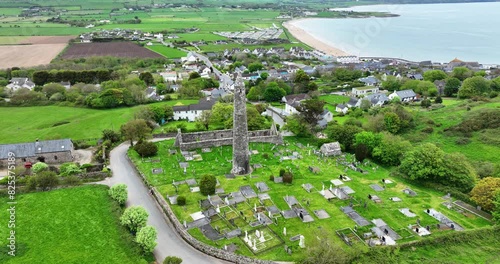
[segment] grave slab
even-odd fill
[[[266,192],[270,190],[266,183],[262,182],[259,182],[255,184],[257,188],[259,191],[260,192]]]
[[[177,204],[177,199],[178,195],[173,195],[175,196],[168,196],[168,197],[170,204]]]
[[[259,193],[258,196],[259,200],[263,201],[266,200],[270,200],[271,198],[268,193]]]
[[[315,210],[314,213],[319,219],[325,219],[330,218],[330,215],[323,209],[319,210]]]
[[[279,214],[280,212],[280,210],[274,205],[267,207],[266,208],[267,211],[271,212],[272,215]]]
[[[345,193],[349,195],[349,194],[353,194],[356,192],[353,189],[348,186],[343,186],[339,188]]]
[[[288,219],[298,217],[294,210],[285,210],[287,211],[282,211],[281,213],[285,219]]]
[[[195,220],[195,221],[199,219],[205,218],[205,214],[204,216],[203,212],[199,211],[197,212],[196,212],[192,214],[189,215]]]
[[[339,186],[344,184],[341,180],[337,179],[333,179],[335,180],[331,180],[331,183],[335,185],[335,186]]]
[[[299,204],[299,203],[295,197],[294,196],[290,196],[286,195],[288,196],[283,197],[285,201],[291,209],[293,205],[295,205]]]
[[[242,233],[240,229],[236,229],[234,230],[233,230],[225,234],[225,237],[228,239],[230,239],[241,235]]]
[[[200,188],[198,187],[192,187],[191,186],[190,191],[194,193],[196,192],[200,192]]]
[[[382,191],[385,189],[377,184],[371,184],[370,186],[373,190],[378,191],[376,192]]]
[[[216,194],[223,194],[224,193],[224,189],[222,188],[217,188],[216,190]]]
[[[390,200],[394,202],[401,202],[402,200],[400,198],[396,197],[391,197]]]
[[[305,183],[307,184],[302,184],[302,186],[307,192],[311,192],[311,191],[314,187],[309,183]]]
[[[164,171],[163,170],[162,168],[155,168],[153,169],[152,170],[152,174],[160,174]]]
[[[361,227],[364,226],[370,225],[370,222],[357,213],[352,207],[348,206],[344,207],[341,207],[341,210]]]
[[[199,219],[189,223],[186,223],[187,228],[188,230],[194,228],[200,227],[201,226],[206,225],[210,223],[210,220],[206,218],[202,218],[200,219]]]
[[[186,182],[188,185],[189,186],[191,187],[196,186],[198,185],[195,179],[187,179]]]
[[[277,183],[282,183],[283,182],[283,178],[281,177],[274,177],[274,182]]]
[[[219,240],[223,238],[210,224],[208,224],[199,227],[200,231],[209,239],[213,241],[215,241]]]
[[[234,179],[235,177],[235,175],[233,174],[225,174],[225,177],[229,179]]]
[[[241,186],[239,189],[243,196],[248,199],[252,198],[257,197],[257,195],[253,189],[252,189],[250,185],[244,185],[246,186]]]
[[[411,209],[405,208],[400,209],[398,210],[403,214],[408,217],[414,217],[417,215],[413,213],[409,210]]]

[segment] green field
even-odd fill
[[[277,225],[272,224],[268,227],[284,240],[286,245],[292,248],[294,253],[290,256],[283,251],[283,245],[257,255],[260,258],[273,260],[296,261],[304,257],[307,251],[298,247],[298,241],[290,242],[290,237],[300,234],[304,235],[306,241],[313,241],[315,230],[323,228],[333,231],[343,228],[353,228],[356,224],[341,211],[340,207],[349,205],[350,201],[335,199],[329,202],[318,193],[324,184],[326,189],[330,187],[330,180],[338,179],[338,175],[346,173],[352,180],[344,183],[355,191],[353,202],[356,211],[369,221],[379,217],[403,237],[397,244],[422,240],[408,229],[408,225],[415,222],[415,218],[408,218],[397,210],[408,207],[421,221],[422,226],[431,225],[432,237],[438,237],[443,234],[448,234],[455,231],[443,231],[436,228],[437,220],[425,214],[424,209],[433,208],[441,212],[468,230],[489,226],[489,222],[481,218],[449,209],[443,205],[442,193],[416,185],[403,179],[390,176],[391,168],[372,169],[375,164],[360,167],[368,171],[368,175],[350,170],[344,173],[344,166],[336,164],[335,158],[319,159],[316,155],[310,154],[316,147],[298,147],[296,138],[287,138],[288,146],[280,146],[271,151],[272,144],[250,144],[250,149],[260,152],[251,156],[251,164],[262,164],[263,168],[255,169],[250,177],[239,177],[230,180],[223,176],[231,170],[231,146],[213,148],[211,153],[196,152],[202,156],[203,161],[191,161],[185,175],[177,164],[185,159],[179,154],[173,155],[168,154],[169,149],[173,148],[173,141],[160,142],[158,157],[161,163],[153,163],[141,160],[133,150],[128,153],[151,183],[158,188],[163,195],[174,195],[176,192],[172,182],[195,178],[198,182],[203,174],[211,174],[216,176],[225,193],[237,191],[241,185],[250,185],[256,192],[255,183],[264,181],[270,188],[269,194],[273,203],[281,210],[287,210],[288,207],[284,200],[285,195],[293,195],[313,217],[314,223],[302,223],[299,218],[285,219],[279,216]],[[175,205],[171,206],[180,221],[192,221],[190,214],[201,210],[198,201],[207,198],[199,193],[191,193],[187,184],[181,184],[178,193],[187,197],[187,204],[184,208]],[[280,168],[290,168],[294,175],[293,184],[287,185],[274,183],[268,179],[270,175],[278,176]],[[233,243],[238,245],[237,253],[254,256],[239,237],[228,240],[224,239],[217,242],[218,246]],[[255,204],[261,206],[258,199],[254,198],[232,210],[242,211],[251,221],[255,220],[251,212]],[[281,153],[288,155],[295,151],[303,157],[297,160],[281,160],[272,153]],[[382,186],[381,179],[391,179],[394,183],[387,185],[385,191],[375,192],[369,185],[376,184]],[[212,245],[216,245],[195,228],[189,232],[198,239]],[[225,219],[219,219],[213,224],[227,230],[235,229]],[[323,208],[332,218],[320,220],[312,212]],[[402,190],[408,187],[419,193],[415,198],[403,195]],[[367,199],[368,194],[379,196],[383,202],[378,204]],[[315,189],[309,193],[302,188],[302,184],[311,183]],[[367,232],[373,225],[358,228],[358,236]],[[335,235],[332,240],[348,250],[348,247]],[[159,174],[151,174],[152,169],[162,167],[165,173]],[[308,168],[310,166],[318,167],[321,171],[315,175]],[[397,203],[390,201],[389,197],[399,197],[404,201]],[[255,231],[247,225],[243,224],[242,230]],[[287,237],[282,235],[283,226],[287,228]],[[221,212],[228,211],[230,207],[221,206]],[[269,153],[269,158],[264,158],[263,153]],[[301,143],[307,146],[307,141]],[[362,206],[367,201],[367,207]]]
[[[8,257],[7,252],[6,239],[9,231],[7,226],[8,214],[2,213],[1,218],[4,224],[0,226],[0,233],[3,238],[1,247],[0,262],[12,264],[19,263],[136,263],[146,262],[128,231],[118,223],[122,210],[107,194],[108,187],[93,185],[89,186],[18,195],[16,199],[16,226],[15,231],[17,248],[16,257]],[[2,212],[6,212],[8,207],[7,198],[1,198],[0,208]]]
[[[82,139],[99,138],[102,134],[102,130],[107,129],[118,130],[121,125],[133,118],[134,114],[140,106],[124,108],[101,110],[82,108],[55,106],[39,106],[35,107],[0,107],[0,114],[2,117],[2,125],[0,129],[0,144],[9,143],[30,142],[36,139],[45,140],[49,139],[70,138],[74,140]],[[167,102],[155,103],[162,105],[195,104],[198,100],[176,100]]]
[[[179,58],[184,57],[188,54],[186,52],[176,49],[172,48],[162,45],[155,45],[151,46],[144,46],[147,48],[164,56],[168,58]]]

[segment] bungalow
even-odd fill
[[[348,109],[349,108],[356,107],[358,106],[358,103],[359,99],[351,97],[347,104]]]
[[[336,111],[335,109],[336,112],[346,114],[348,111],[348,107],[346,105],[342,104],[338,104],[336,107]]]
[[[198,104],[193,104],[185,106],[174,106],[173,109],[174,114],[173,119],[176,120],[188,120],[189,122],[193,122],[195,121],[197,117],[201,116],[202,112],[204,111],[211,110],[212,106],[215,104],[215,100],[212,100],[211,97],[207,97],[200,100]]]
[[[358,79],[359,81],[364,83],[367,86],[375,86],[379,84],[379,80],[373,76],[370,76],[366,77]]]
[[[400,101],[405,102],[409,102],[414,101],[417,99],[417,95],[416,94],[413,90],[409,89],[410,90],[395,91],[387,97],[391,100],[395,98],[395,97],[399,98]]]
[[[146,90],[146,98],[147,98],[151,100],[157,101],[161,101],[165,98],[164,97],[163,95],[158,95],[156,89],[156,87],[148,87]]]
[[[407,73],[407,78],[414,80],[422,80],[425,78],[423,78],[422,74],[416,73],[418,74],[413,74],[409,73],[408,75]]]
[[[26,88],[30,90],[32,90],[35,86],[35,84],[28,78],[12,78],[6,88],[10,89],[13,91],[15,91],[22,88]]]
[[[352,88],[352,94],[356,96],[365,95],[373,93],[377,93],[379,92],[379,88],[378,87],[368,86],[366,87],[362,87]]]
[[[7,166],[8,161],[12,154],[15,155],[16,165],[23,165],[27,162],[34,162],[39,161],[47,163],[59,163],[72,162],[73,158],[72,154],[73,148],[73,144],[70,139],[61,139],[59,140],[37,141],[28,143],[12,144],[0,145],[0,167],[4,167]]]
[[[163,72],[159,74],[163,77],[164,81],[169,82],[177,82],[178,78],[177,73],[174,71],[171,71],[167,72]]]
[[[372,107],[373,106],[381,106],[388,102],[389,100],[389,98],[383,93],[376,93],[368,95],[367,96],[362,99],[362,100],[366,100],[370,101]]]

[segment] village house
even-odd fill
[[[177,82],[178,78],[177,72],[173,71],[169,71],[167,72],[161,72],[160,75],[161,76],[163,77],[164,81],[169,82],[173,82],[173,83]]]
[[[338,104],[336,107],[335,111],[339,113],[341,113],[346,114],[348,111],[348,107],[346,105],[342,104]]]
[[[26,88],[30,90],[32,90],[35,86],[35,84],[28,78],[13,78],[9,81],[11,82],[5,87],[13,91],[15,91],[22,88]]]
[[[327,124],[333,120],[333,115],[330,111],[325,108],[323,112],[321,113],[317,123],[319,127],[324,128],[328,125]]]
[[[338,56],[337,58],[337,62],[340,63],[345,64],[358,63],[360,62],[359,57],[355,56]]]
[[[290,115],[298,113],[297,109],[296,108],[300,105],[300,101],[310,99],[309,95],[305,94],[295,94],[291,95],[283,96],[282,101],[285,102],[285,114]]]
[[[146,98],[150,100],[157,101],[161,101],[165,98],[164,97],[163,95],[158,95],[157,92],[156,87],[148,87],[146,90]]]
[[[367,86],[377,86],[379,84],[379,80],[373,76],[370,76],[366,77],[358,79],[359,81],[363,83]]]
[[[204,111],[211,110],[212,106],[217,102],[210,97],[207,97],[200,100],[198,104],[193,104],[185,106],[174,106],[173,109],[174,114],[173,119],[174,120],[186,120],[190,122],[194,122],[195,121],[197,117],[201,116],[202,112]]]
[[[352,89],[351,93],[355,96],[368,95],[366,94],[377,93],[379,92],[379,88],[377,87],[369,86],[367,87],[362,87],[352,88]]]
[[[16,163],[16,165],[24,165],[26,162],[33,163],[40,161],[50,164],[57,164],[74,161],[72,153],[73,149],[73,144],[70,139],[61,139],[59,140],[37,141],[26,143],[0,145],[0,167],[4,167],[7,166],[9,157],[14,155]]]
[[[409,89],[410,90],[395,91],[387,97],[391,100],[395,98],[395,97],[399,98],[400,101],[405,102],[409,102],[414,101],[418,99],[417,95],[413,90]]]

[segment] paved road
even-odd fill
[[[126,155],[129,145],[128,143],[123,143],[110,152],[110,166],[114,176],[108,181],[109,185],[113,185],[117,183],[125,183],[128,187],[128,197],[127,206],[136,205],[142,206],[149,212],[148,224],[155,227],[158,231],[157,246],[154,252],[156,258],[161,264],[165,257],[170,255],[177,256],[183,259],[183,263],[189,264],[208,263],[229,263],[213,258],[198,251],[185,242],[170,225],[164,217],[166,217],[163,213],[157,206],[155,200],[149,194],[149,190],[143,183],[139,176],[127,159]]]

